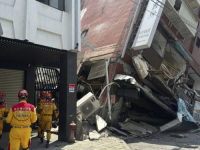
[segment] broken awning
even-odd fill
[[[125,75],[117,74],[114,79],[115,80],[123,80],[128,81],[129,79],[130,83],[131,84],[135,86],[141,90],[146,96],[147,97],[155,103],[161,107],[169,113],[175,117],[176,117],[176,113],[168,107],[157,98],[150,93],[149,91],[144,88],[139,84],[137,83],[134,77],[129,76]]]

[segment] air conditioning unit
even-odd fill
[[[83,97],[78,101],[77,102],[77,114],[79,111],[82,115],[82,118],[85,119],[86,119],[91,115],[97,110],[100,108],[100,104],[99,102],[91,92],[88,93],[88,94]]]

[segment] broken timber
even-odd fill
[[[155,97],[151,94],[147,91],[149,90],[147,90],[140,85],[136,83],[136,86],[142,90],[142,91],[146,96],[147,97],[160,106],[175,117],[176,117],[176,113],[169,108],[164,104],[162,102],[161,103],[159,99]]]
[[[169,113],[175,117],[176,117],[176,113],[168,107],[157,98],[151,94],[148,90],[144,88],[139,84],[138,84],[134,78],[134,77],[129,76],[125,75],[117,74],[114,79],[115,80],[128,80],[131,82],[129,83],[139,88],[146,96],[147,97],[161,107]],[[176,97],[176,96],[173,92],[173,96]],[[162,81],[161,79],[161,82],[165,85]],[[172,92],[170,88],[170,93]],[[167,88],[166,85],[165,87]]]
[[[178,98],[176,94],[172,91],[170,87],[166,85],[161,77],[157,75],[153,75],[151,78],[151,84],[152,82],[154,86],[158,89],[159,89],[160,92],[164,94],[164,95],[169,97],[172,98],[173,97],[177,102],[178,100]]]

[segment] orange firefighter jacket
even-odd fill
[[[19,103],[11,107],[7,118],[6,117],[6,121],[8,124],[9,122],[11,126],[17,126],[21,127],[25,126],[29,126],[33,123],[35,123],[37,119],[36,110],[34,106],[30,104],[25,101],[20,101]]]

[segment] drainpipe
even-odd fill
[[[107,98],[108,108],[108,112],[109,118],[111,121],[111,109],[110,96],[110,90],[109,86],[107,86]],[[107,85],[109,85],[109,79],[108,72],[109,60],[107,61],[105,61],[106,73],[106,79]]]
[[[124,58],[125,53],[128,45],[128,43],[130,39],[130,37],[133,31],[133,27],[135,23],[139,10],[139,8],[141,4],[142,0],[139,0],[139,2],[137,6],[136,11],[134,15],[134,17],[132,21],[131,26],[129,31],[128,36],[126,40],[125,47],[124,45],[123,52],[121,58]]]
[[[3,30],[0,22],[0,36],[3,35]]]

